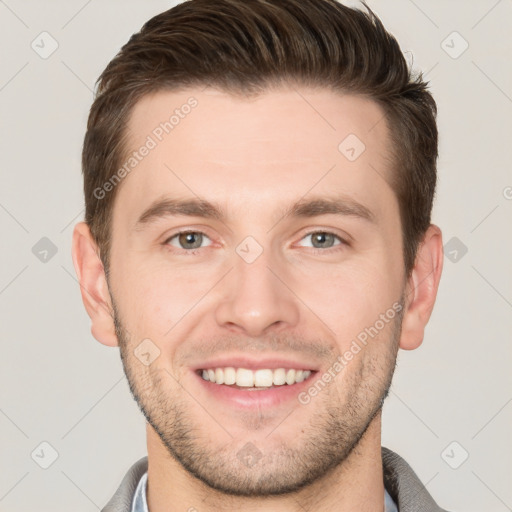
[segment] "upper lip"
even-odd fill
[[[222,368],[228,367],[243,368],[254,370],[263,369],[276,369],[280,368],[289,369],[299,369],[317,371],[318,365],[309,361],[301,361],[295,358],[288,358],[273,356],[264,356],[257,358],[245,356],[223,356],[199,362],[192,368],[196,370]]]

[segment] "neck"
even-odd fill
[[[268,497],[242,497],[226,495],[207,486],[186,471],[169,453],[152,427],[147,423],[148,471],[147,502],[150,512],[173,512],[177,511],[204,512],[231,510],[243,510],[249,512],[267,511],[296,512],[313,509],[317,512],[338,512],[358,510],[360,512],[382,512],[384,508],[384,490],[381,451],[381,414],[380,411],[369,426],[363,437],[344,462],[307,487],[291,494]]]

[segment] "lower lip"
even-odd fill
[[[286,384],[269,388],[265,390],[253,390],[236,388],[229,386],[210,382],[205,380],[195,372],[193,372],[195,376],[200,382],[208,394],[219,400],[237,407],[245,409],[257,409],[261,407],[275,407],[280,405],[289,403],[294,400],[298,401],[298,395],[310,386],[317,371],[312,371],[311,375],[304,381],[290,385]]]

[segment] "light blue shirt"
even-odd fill
[[[141,478],[139,482],[135,491],[134,498],[132,504],[131,512],[149,512],[148,509],[146,497],[147,479],[147,470]]]
[[[147,504],[146,496],[147,482],[147,471],[141,478],[137,486],[132,504],[131,512],[149,512]],[[393,500],[385,489],[384,503],[385,501],[385,512],[398,512],[395,502]]]

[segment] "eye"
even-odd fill
[[[311,239],[311,243],[304,246],[308,247],[312,247],[316,249],[328,249],[335,246],[345,242],[338,236],[332,233],[324,231],[316,231],[307,234],[302,240]]]
[[[204,233],[193,231],[183,231],[173,235],[164,242],[167,244],[180,249],[190,250],[197,249],[203,247],[203,242],[206,240],[211,240]]]

